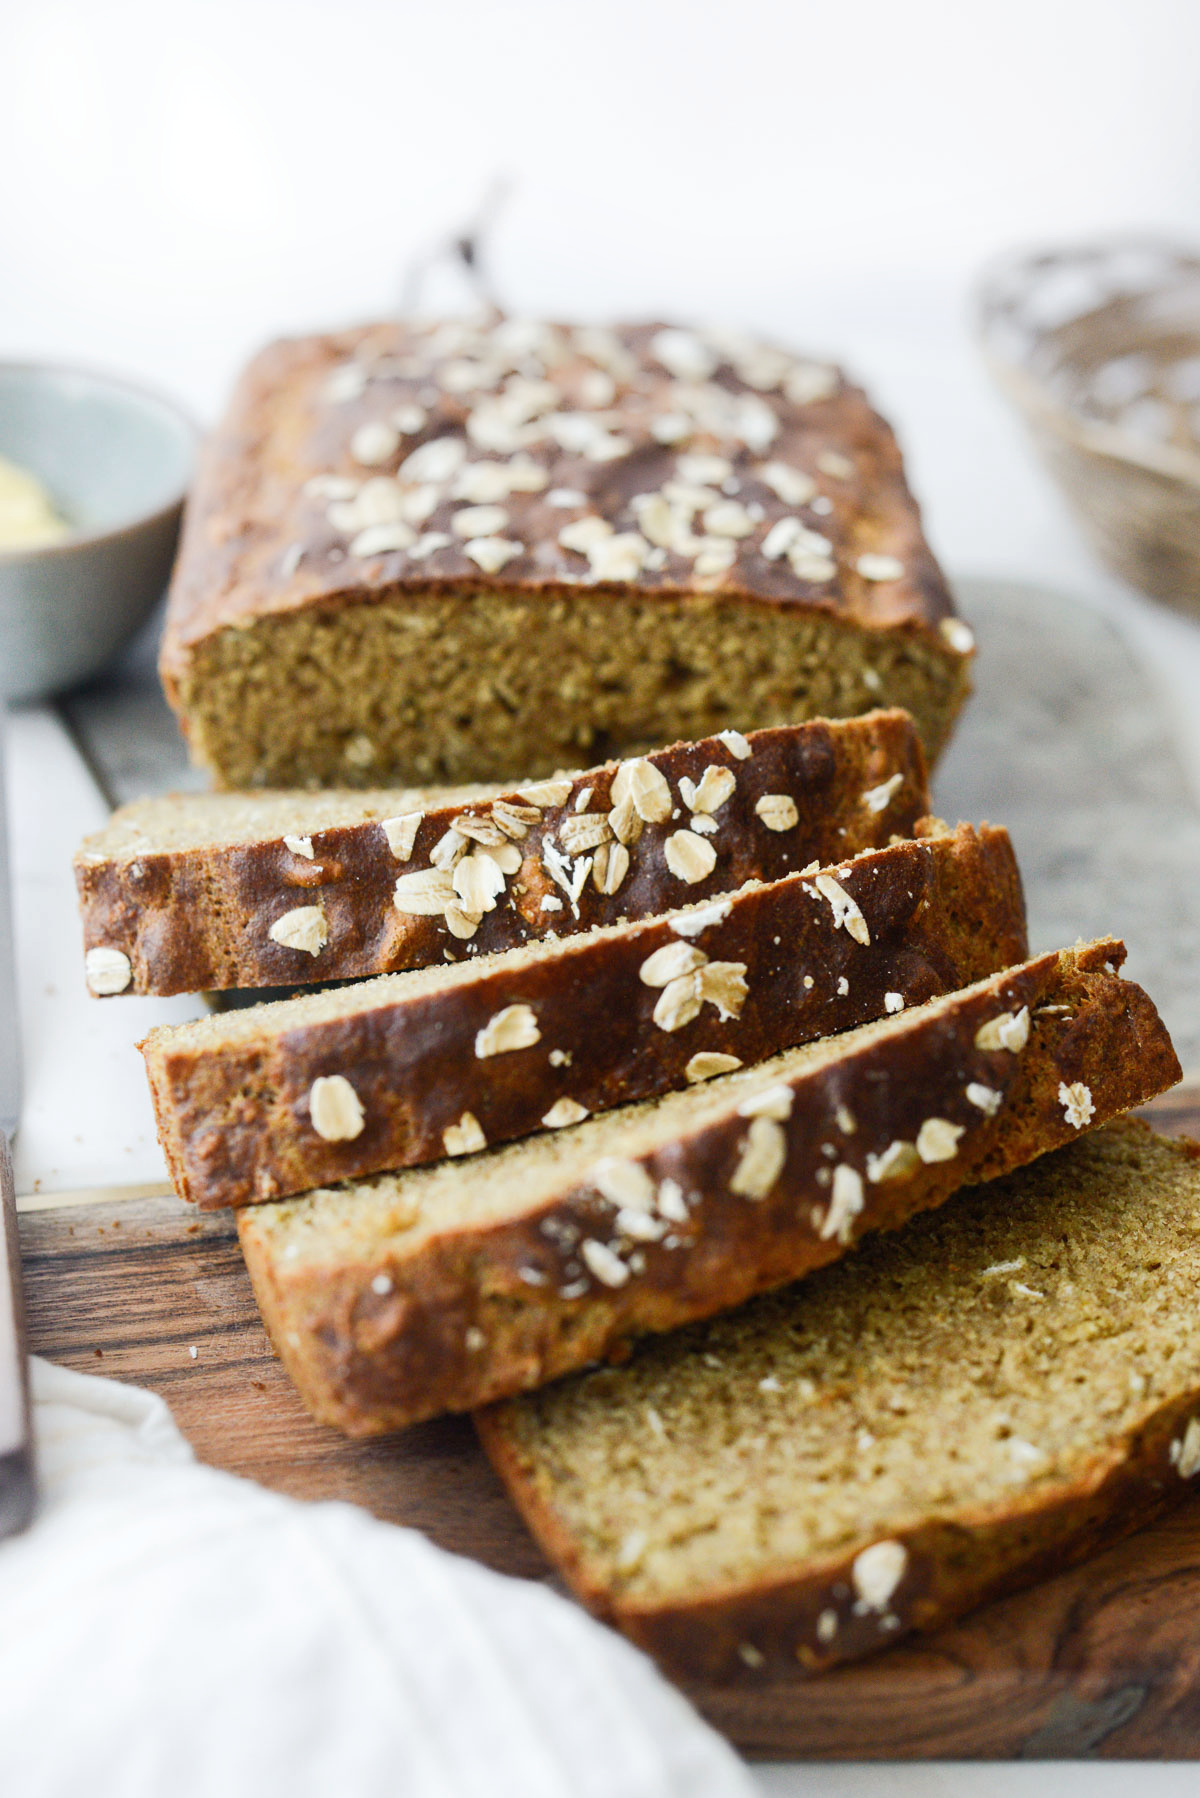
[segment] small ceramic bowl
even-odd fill
[[[193,466],[197,433],[189,420],[167,401],[107,375],[45,365],[0,363],[0,453],[43,483],[58,511],[73,526],[71,536],[41,548],[0,551],[0,699],[33,699],[67,688],[96,672],[123,645],[145,619],[167,583],[177,539],[183,499]]]

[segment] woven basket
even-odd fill
[[[978,296],[979,338],[991,375],[1023,414],[1042,459],[1066,495],[1102,559],[1125,580],[1146,593],[1200,616],[1200,257],[1160,242],[1128,238],[1006,260],[985,274]]]

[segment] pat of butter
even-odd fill
[[[40,547],[60,541],[70,534],[70,527],[56,511],[45,488],[32,474],[0,456],[0,549],[23,549]]]

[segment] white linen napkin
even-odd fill
[[[32,1361],[32,1377],[42,1505],[32,1529],[0,1545],[0,1792],[18,1798],[468,1798],[748,1798],[755,1788],[737,1757],[640,1653],[554,1593],[534,1583],[506,1578],[342,1503],[303,1504],[196,1462],[163,1401],[147,1391]]]

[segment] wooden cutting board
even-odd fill
[[[273,1355],[259,1321],[229,1214],[195,1212],[168,1196],[65,1205],[52,1200],[20,1217],[33,1351],[65,1365],[138,1383],[161,1393],[201,1459],[303,1499],[345,1499],[509,1574],[550,1580],[547,1565],[505,1498],[465,1419],[444,1419],[373,1443],[351,1443],[308,1419]],[[1194,1502],[1082,1568],[980,1612],[952,1628],[821,1678],[768,1682],[749,1672],[734,1686],[691,1693],[705,1713],[747,1754],[772,1758],[1111,1757],[1174,1759],[1200,1757],[1200,1505]],[[1157,1102],[1147,1113],[1163,1130],[1200,1136],[1200,1086],[1192,1085]]]

